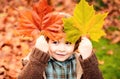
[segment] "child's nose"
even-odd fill
[[[65,51],[65,45],[63,44],[61,44],[58,49],[63,52]]]

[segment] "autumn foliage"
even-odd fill
[[[16,78],[22,67],[21,60],[22,58],[26,56],[26,55],[31,49],[34,45],[33,39],[28,37],[20,38],[22,37],[16,36],[16,32],[15,29],[20,26],[18,26],[18,17],[21,15],[22,18],[26,18],[21,14],[18,13],[21,11],[23,11],[23,13],[26,12],[22,10],[24,10],[28,11],[28,13],[30,12],[31,8],[33,5],[33,3],[39,1],[37,0],[0,0],[0,79],[16,79]],[[106,19],[105,23],[104,28],[106,31],[107,35],[108,36],[104,37],[112,41],[110,42],[112,43],[116,43],[120,42],[120,12],[119,8],[120,10],[119,4],[120,6],[120,1],[118,0],[86,0],[91,2],[88,3],[91,3],[99,9],[98,11],[108,11],[109,13],[107,18]],[[48,0],[50,5],[53,6],[54,9],[51,8],[50,11],[52,10],[55,11],[62,11],[67,12],[71,14],[73,13],[73,10],[76,4],[79,0]],[[33,16],[32,14],[29,14],[28,17],[32,19],[30,20],[35,22],[34,26],[36,27],[32,28],[33,30],[39,27],[37,22],[34,20],[37,20],[32,18]],[[95,1],[103,1],[103,4],[106,6],[97,5],[99,4]],[[32,10],[33,8],[36,12],[35,6],[34,8],[32,7]],[[33,33],[34,36],[34,32],[29,31],[31,32],[29,33]],[[39,15],[34,15],[34,16],[38,16]],[[38,33],[40,33],[39,30]],[[53,18],[55,17],[50,17]],[[52,26],[52,21],[51,24]],[[31,23],[30,26],[31,28]],[[37,24],[37,27],[36,26]]]

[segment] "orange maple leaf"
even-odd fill
[[[53,8],[52,7],[48,5],[46,0],[40,0],[38,3],[34,4],[33,9],[31,10],[27,10],[20,12],[19,23],[19,25],[17,29],[18,30],[20,34],[27,36],[34,36],[36,34],[43,34],[49,38],[55,40],[57,40],[63,36],[63,24],[62,19],[64,16],[59,14],[59,12],[53,12]]]

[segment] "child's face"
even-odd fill
[[[70,57],[73,53],[74,49],[74,45],[76,44],[72,44],[69,42],[67,42],[63,39],[57,41],[49,40],[48,45],[49,43],[49,50],[50,56],[51,56],[57,60],[60,61],[64,61]]]

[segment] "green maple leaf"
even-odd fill
[[[105,35],[105,33],[103,29],[102,29],[104,22],[104,20],[108,13],[98,14],[97,15],[94,9],[92,4],[92,6],[90,6],[85,0],[81,0],[79,4],[76,5],[74,12],[72,17],[68,18],[63,18],[64,28],[65,34],[66,32],[66,37],[67,41],[74,43],[82,36],[89,36],[91,40],[96,41],[100,40],[98,39]]]

